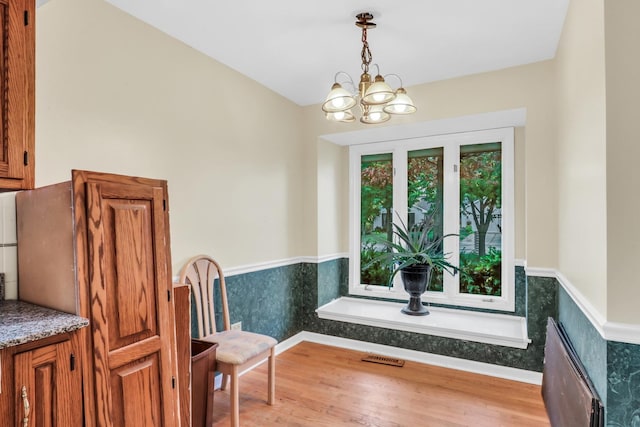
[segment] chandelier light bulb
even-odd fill
[[[327,96],[326,100],[322,107],[323,111],[328,113],[341,111],[348,110],[356,104],[356,101],[352,94],[343,88],[340,84],[336,82],[332,86],[331,90]]]
[[[390,119],[390,115],[383,111],[382,105],[378,105],[374,106],[366,106],[363,114],[360,120],[362,123],[369,124],[374,124],[386,122]]]
[[[335,108],[340,110],[343,109],[346,103],[344,98],[342,97],[338,97],[340,98],[336,98],[331,101],[332,107],[336,107]]]
[[[326,113],[326,117],[328,120],[342,122],[351,122],[355,121],[355,117],[349,108],[348,110],[335,112],[331,113]]]
[[[383,110],[390,114],[412,114],[417,110],[410,97],[406,94],[406,90],[401,87],[396,92],[396,97],[391,101],[384,106]]]
[[[377,105],[384,104],[394,99],[396,95],[389,85],[385,82],[383,77],[381,75],[377,75],[373,84],[371,84],[367,90],[362,98],[362,103],[372,105]]]

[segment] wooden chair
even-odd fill
[[[231,408],[231,426],[239,427],[239,389],[238,384],[239,374],[258,365],[268,359],[268,404],[273,405],[275,397],[275,346],[278,342],[273,338],[265,335],[239,330],[231,330],[226,288],[223,272],[217,262],[209,256],[199,255],[189,260],[180,272],[180,282],[190,285],[196,308],[198,331],[198,339],[218,343],[216,354],[217,370],[223,374],[222,390],[226,389],[227,379],[231,382],[230,398]],[[214,281],[217,277],[219,281],[220,297],[222,313],[223,328],[222,332],[217,332],[214,308]]]

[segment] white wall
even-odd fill
[[[324,141],[318,141],[317,148],[317,157],[318,161],[317,170],[317,202],[320,207],[317,221],[318,233],[318,255],[331,255],[348,252],[349,235],[348,212],[349,181],[348,166],[348,147],[341,146]]]
[[[54,0],[37,9],[36,154],[36,185],[41,186],[70,179],[70,169],[84,169],[166,179],[169,185],[172,250],[174,275],[189,256],[206,252],[218,259],[225,268],[303,255],[302,229],[303,225],[302,135],[301,112],[299,107],[260,85],[100,0]]]
[[[606,111],[607,223],[607,306],[608,321],[640,324],[640,311],[638,293],[640,280],[636,269],[640,255],[640,223],[638,216],[640,201],[637,190],[640,183],[640,119],[638,104],[640,97],[640,53],[638,46],[640,39],[640,27],[637,20],[640,15],[640,3],[636,0],[605,1],[604,24],[606,35],[605,49],[606,65]]]
[[[558,193],[559,269],[569,280],[593,305],[603,316],[607,315],[607,289],[606,285],[607,257],[606,214],[606,135],[603,1],[599,0],[571,1],[556,59],[558,78],[557,89],[558,99]]]

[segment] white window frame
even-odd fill
[[[398,300],[408,300],[408,295],[404,290],[398,275],[394,281],[393,287],[360,284],[360,219],[361,159],[362,155],[393,153],[394,176],[407,176],[407,151],[440,147],[444,147],[444,193],[454,196],[445,196],[443,214],[445,233],[459,233],[459,147],[465,145],[501,142],[502,180],[502,202],[501,206],[502,248],[501,297],[459,293],[458,279],[445,272],[443,292],[426,292],[423,296],[423,301],[440,304],[506,311],[515,311],[515,259],[514,156],[514,127],[504,128],[396,140],[349,146],[349,169],[350,231],[349,294]],[[407,200],[406,179],[400,181],[402,185],[397,185],[394,177],[393,197],[394,210],[404,219],[407,215]],[[457,266],[459,259],[459,239],[452,238],[444,240],[444,253],[451,253],[450,262]]]

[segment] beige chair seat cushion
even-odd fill
[[[217,333],[201,339],[219,344],[216,350],[216,358],[218,361],[234,365],[240,365],[259,354],[270,349],[277,344],[277,340],[269,336],[245,331],[231,330]]]

